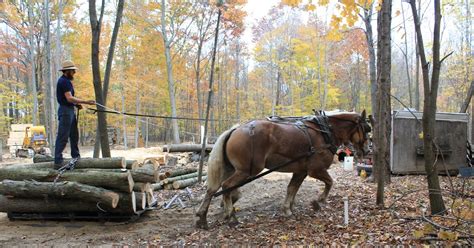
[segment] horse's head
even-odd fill
[[[365,109],[360,115],[356,113],[346,113],[338,114],[329,117],[333,120],[334,134],[339,141],[338,143],[351,143],[355,148],[358,155],[364,155],[368,154],[369,150],[369,138],[368,133],[371,132],[371,128],[367,121],[366,112]]]
[[[367,121],[366,112],[364,109],[360,116],[356,119],[356,127],[352,134],[350,139],[352,144],[353,144],[359,153],[362,153],[362,156],[368,155],[369,151],[369,135],[368,135],[371,131],[371,127]]]

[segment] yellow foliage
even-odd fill
[[[438,238],[441,238],[439,239],[445,240],[454,241],[458,239],[458,233],[454,232],[444,231],[439,231],[438,234]]]
[[[414,230],[413,233],[414,238],[419,239],[423,237],[424,237],[425,234],[423,230]]]
[[[281,3],[287,5],[291,7],[296,7],[303,1],[301,0],[282,0]]]

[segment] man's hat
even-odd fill
[[[72,61],[68,60],[62,63],[62,68],[58,71],[72,70],[76,70],[78,69],[74,64]]]

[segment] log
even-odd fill
[[[159,179],[159,173],[156,166],[150,163],[141,166],[136,169],[131,170],[132,176],[134,180],[134,181],[139,182],[150,183],[154,183],[158,181]]]
[[[152,189],[151,184],[148,184],[149,187],[147,188],[145,192],[146,196],[146,205],[149,207],[153,206],[152,205],[156,200],[155,196],[154,195],[154,191]]]
[[[151,157],[144,159],[143,164],[147,164],[149,163],[153,164],[156,168],[157,170],[159,166],[167,164],[166,163],[166,155],[159,155],[161,156]]]
[[[153,183],[157,182],[159,177],[158,176],[159,173],[156,171],[149,170],[145,169],[138,169],[134,170],[130,170],[133,180],[137,182],[148,183]]]
[[[113,208],[117,206],[119,199],[119,195],[112,191],[101,188],[74,182],[59,182],[55,184],[50,182],[19,181],[3,180],[0,184],[0,194],[23,198],[35,198],[47,196],[47,197],[73,199],[89,202],[99,202]]]
[[[170,177],[163,180],[162,183],[165,184],[170,184],[174,182],[175,181],[191,178],[196,177],[198,176],[198,172],[194,172],[194,173],[187,174],[174,177]],[[204,171],[202,175],[207,175],[206,171],[205,173]]]
[[[179,169],[167,172],[168,173],[167,177],[174,177],[186,174],[188,174],[192,173],[197,172],[197,169],[195,168],[183,168]]]
[[[184,179],[182,180],[174,181],[173,184],[172,183],[174,189],[182,189],[195,184],[198,182],[198,178],[197,177],[193,177],[193,178]],[[203,176],[201,181],[205,181],[207,178],[207,176]]]
[[[117,208],[127,209],[132,213],[136,213],[137,211],[137,204],[136,200],[137,198],[134,191],[133,193],[133,191],[129,193],[119,193],[120,196],[118,206],[117,204]]]
[[[159,173],[159,180],[163,180],[167,178],[168,176],[169,178],[170,172],[166,172],[164,173]]]
[[[146,202],[147,198],[146,197],[146,193],[144,192],[134,192],[136,205],[136,209],[137,211],[146,209]]]
[[[125,158],[121,157],[116,157],[112,158],[82,158],[78,160],[75,166],[76,169],[93,168],[99,169],[103,169],[126,168],[126,162]],[[30,164],[22,164],[14,165],[14,167],[33,168],[47,168],[54,169],[54,161],[46,161]],[[70,161],[70,159],[65,159],[66,163]]]
[[[150,185],[152,190],[155,191],[157,191],[163,189],[163,185],[160,183],[155,183]]]
[[[54,161],[54,158],[48,155],[36,154],[35,154],[33,158],[33,163],[49,162]]]
[[[158,179],[158,172],[144,169],[129,170],[125,169],[75,169],[72,171],[80,173],[95,172],[99,173],[103,172],[116,173],[127,173],[127,172],[131,173],[134,182],[149,183],[155,183]]]
[[[131,214],[135,213],[132,208],[124,207],[118,205],[116,208],[112,208],[100,203],[99,204],[92,202],[80,202],[80,205],[77,200],[65,199],[43,198],[10,198],[0,195],[0,212],[34,213],[66,213],[79,212],[83,213],[87,212],[96,213],[104,213]]]
[[[162,151],[165,152],[200,152],[202,147],[202,145],[200,144],[170,144],[172,145],[167,145],[163,146]],[[206,151],[209,152],[212,150],[213,146],[212,144],[207,144],[205,148]]]
[[[109,189],[113,189],[122,192],[132,192],[134,183],[131,173],[128,171],[119,173],[107,170],[74,170],[72,171],[67,171],[60,177],[59,181],[71,181],[89,185]],[[12,168],[11,167],[0,168],[0,182],[7,179],[16,181],[31,180],[46,182],[53,182],[59,173],[55,170],[36,170],[20,168]]]
[[[133,191],[138,192],[144,192],[151,187],[150,184],[150,183],[135,182],[134,184]]]
[[[139,167],[140,165],[138,161],[136,160],[126,160],[126,169],[135,169]]]

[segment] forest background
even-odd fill
[[[264,16],[252,19],[250,4],[243,0],[229,0],[224,7],[217,48],[213,90],[214,95],[210,112],[209,133],[213,138],[234,124],[272,115],[289,116],[300,116],[312,114],[312,109],[357,111],[368,110],[371,114],[370,46],[374,47],[375,39],[370,45],[367,41],[367,20],[372,24],[376,40],[376,13],[379,3],[371,1],[291,1],[272,1]],[[209,86],[210,66],[216,24],[217,10],[215,3],[206,1],[168,1],[164,9],[161,1],[128,0],[125,4],[111,70],[110,84],[107,96],[107,107],[118,111],[160,116],[172,116],[175,107],[176,117],[191,118],[178,120],[178,139],[172,135],[172,121],[167,118],[128,117],[114,114],[107,114],[107,125],[118,132],[119,143],[127,147],[137,147],[142,139],[146,146],[150,142],[173,142],[192,141],[199,142],[201,126],[205,117]],[[57,104],[54,97],[56,80],[61,75],[58,71],[63,60],[73,60],[79,68],[74,81],[76,96],[85,99],[95,99],[91,61],[91,29],[86,1],[72,0],[7,0],[0,3],[0,140],[6,141],[10,124],[31,123],[45,126],[50,140],[54,140],[57,124]],[[445,0],[442,5],[441,54],[453,53],[442,64],[437,107],[439,112],[459,112],[466,98],[473,78],[472,20],[470,0]],[[403,1],[393,1],[391,94],[407,106],[421,111],[423,104],[421,70],[417,63],[416,42],[410,5]],[[106,0],[99,54],[102,73],[105,69],[109,46],[116,17],[118,1]],[[79,122],[82,145],[91,145],[96,138],[97,115],[82,111]],[[418,1],[426,48],[431,47],[432,1]],[[168,37],[171,59],[167,62],[163,33]],[[404,107],[397,101],[392,101],[392,109],[397,110]],[[166,73],[170,64],[172,69],[172,82]],[[427,49],[429,58],[431,50]]]

